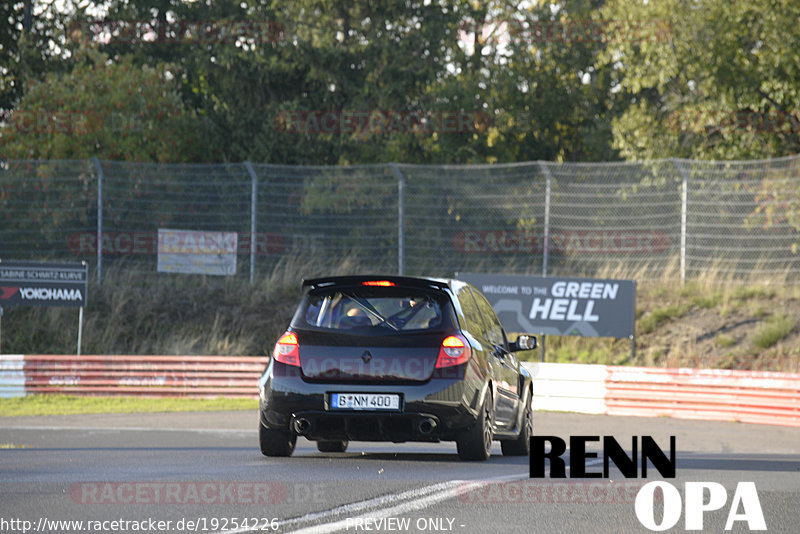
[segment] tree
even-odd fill
[[[221,148],[225,160],[239,161],[245,159],[275,163],[350,163],[383,160],[390,145],[417,154],[420,136],[391,134],[379,128],[342,128],[322,129],[312,121],[326,113],[341,119],[351,113],[368,111],[405,113],[429,109],[426,102],[419,102],[426,88],[440,75],[448,52],[446,42],[452,40],[460,16],[454,10],[459,2],[432,3],[427,1],[383,0],[374,3],[307,0],[288,2],[187,3],[170,0],[156,1],[121,0],[108,3],[108,20],[137,21],[154,29],[148,39],[96,39],[94,43],[113,58],[132,54],[137,65],[165,61],[176,66],[184,100],[213,124],[213,144]],[[199,44],[176,32],[197,22],[204,22],[213,36]],[[286,115],[299,111],[312,122],[298,130],[286,127]],[[231,28],[246,29],[228,40],[213,37],[230,32]]]
[[[64,15],[56,9],[53,2],[43,2],[34,0],[0,1],[0,122],[16,104],[23,93],[26,79],[39,77],[46,71],[54,71],[62,68]]]
[[[734,2],[666,0],[657,2],[631,2],[623,0],[609,0],[603,11],[605,18],[666,30],[661,33],[641,34],[641,39],[620,39],[609,45],[602,58],[604,64],[614,68],[616,90],[630,94],[635,103],[614,123],[614,145],[626,159],[684,157],[707,159],[739,159],[772,157],[796,153],[800,150],[800,56],[795,44],[800,38],[800,4],[793,0],[741,0]]]
[[[165,162],[193,161],[203,157],[212,157],[198,141],[204,133],[196,114],[184,106],[168,66],[154,67],[136,67],[129,58],[116,62],[110,61],[108,57],[91,49],[81,49],[76,57],[73,69],[67,74],[49,73],[42,81],[30,82],[24,95],[0,132],[4,141],[4,156],[10,159],[81,159],[96,156],[102,159]]]
[[[603,10],[606,18],[649,23],[669,30],[666,34],[638,40],[619,40],[606,50],[603,61],[614,69],[616,89],[630,95],[634,102],[613,125],[614,145],[626,159],[639,160],[678,157],[716,160],[772,158],[800,153],[800,53],[795,45],[800,39],[800,4],[794,0],[738,0],[734,2],[718,2],[714,0],[670,0],[632,3],[624,0],[610,0]],[[766,228],[787,224],[800,231],[800,189],[795,184],[798,173],[796,161],[765,165],[762,170],[750,169],[729,176],[742,182],[760,179],[760,187],[751,192],[756,207],[746,224]],[[720,205],[721,214],[730,208]]]
[[[585,32],[600,27],[598,3],[585,0],[562,1],[525,4],[503,1],[475,4],[464,25],[466,42],[456,57],[456,75],[446,79],[443,93],[460,92],[465,100],[472,100],[471,106],[482,106],[489,115],[489,127],[472,142],[473,161],[501,162],[535,160],[579,161],[614,160],[619,156],[611,148],[610,120],[625,98],[611,92],[610,69],[597,67],[597,59],[606,46],[603,36]]]
[[[611,91],[612,65],[598,67],[597,60],[607,43],[594,35],[587,39],[570,28],[590,29],[600,14],[597,0],[567,0],[534,4],[503,0],[480,2],[461,0],[380,0],[372,2],[317,0],[251,0],[233,3],[184,2],[177,0],[106,0],[76,7],[71,14],[68,48],[95,46],[115,62],[127,57],[137,66],[168,65],[186,106],[207,121],[209,128],[203,142],[219,160],[279,163],[347,164],[393,161],[412,163],[474,163],[531,160],[580,160],[617,159],[617,152],[611,148],[611,121],[630,96]],[[105,12],[99,21],[88,13]]]

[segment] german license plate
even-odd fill
[[[339,410],[392,410],[396,411],[400,409],[400,395],[396,394],[345,393],[331,393],[330,409]]]

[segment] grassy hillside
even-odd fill
[[[630,341],[549,336],[546,342],[547,360],[565,362],[632,364],[648,366],[800,371],[800,287],[762,285],[712,285],[693,282],[683,286],[663,283],[640,283],[637,288],[636,337],[636,357],[630,361]]]
[[[800,371],[800,287],[776,281],[745,283],[723,279],[710,273],[702,280],[681,284],[672,280],[639,282],[637,288],[636,357],[631,361],[629,340],[548,336],[546,342],[547,361],[717,368]],[[82,354],[193,354],[260,355],[269,354],[276,339],[288,323],[301,294],[299,284],[301,277],[320,275],[306,266],[285,264],[252,286],[245,282],[214,278],[163,277],[158,285],[110,271],[101,290],[90,286],[89,305],[86,311]],[[39,308],[8,308],[2,320],[2,353],[70,354],[76,351],[78,312],[73,309]],[[333,274],[359,271],[345,261]],[[623,273],[601,273],[607,278],[626,278]],[[525,354],[528,359],[539,360],[539,351]]]

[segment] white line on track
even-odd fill
[[[421,489],[428,490],[429,495],[416,495],[406,501],[389,507],[371,511],[366,514],[337,520],[326,524],[309,526],[291,532],[295,534],[326,534],[343,530],[355,523],[362,522],[368,518],[381,518],[397,516],[409,513],[455,497],[464,491],[473,490],[486,482],[476,482],[455,480]],[[405,495],[401,494],[390,500],[394,503],[403,500]]]
[[[461,494],[472,491],[489,484],[527,478],[527,474],[513,474],[478,480],[452,480],[409,490],[396,494],[390,494],[340,506],[321,512],[315,512],[298,517],[283,520],[277,523],[277,529],[294,534],[326,534],[345,530],[355,522],[369,518],[381,518],[398,516],[431,506],[442,501],[454,498]],[[215,533],[219,534],[240,534],[255,531],[249,527]],[[600,464],[603,460],[598,459],[585,462],[587,466]],[[298,529],[286,531],[286,527]],[[353,514],[369,511],[360,515]],[[340,519],[343,515],[347,519]]]

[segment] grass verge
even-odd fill
[[[17,416],[41,416],[109,413],[141,413],[252,410],[258,409],[258,400],[249,398],[216,398],[130,397],[125,396],[115,397],[85,397],[61,395],[33,395],[19,398],[0,399],[0,417]]]
[[[753,345],[761,349],[766,349],[771,347],[786,337],[794,330],[796,323],[795,319],[782,314],[778,314],[769,317],[753,334],[752,341]]]

